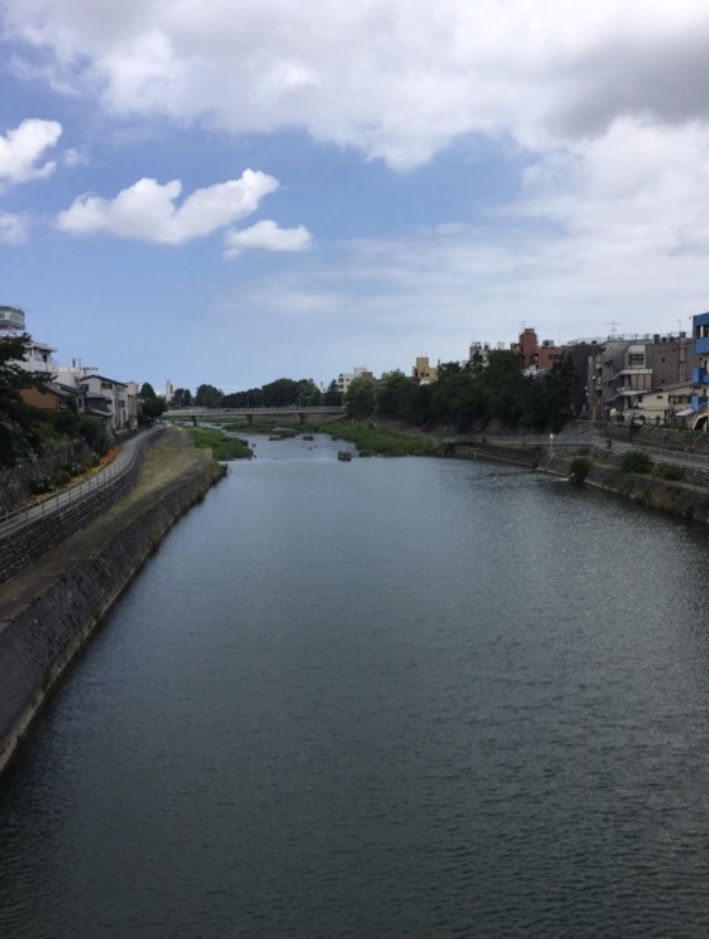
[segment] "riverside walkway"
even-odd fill
[[[552,448],[580,447],[587,446],[602,453],[620,455],[630,451],[640,450],[648,454],[654,462],[675,465],[685,468],[709,472],[709,453],[694,452],[688,449],[668,448],[651,446],[639,439],[624,441],[600,433],[594,424],[584,425],[582,424],[551,438],[547,437],[546,445]]]
[[[121,446],[115,459],[103,470],[41,501],[7,513],[0,521],[0,583],[33,562],[46,551],[55,546],[108,509],[129,490],[135,482],[145,450],[166,430],[162,425],[144,431],[129,439]]]

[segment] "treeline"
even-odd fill
[[[438,381],[420,386],[399,370],[384,375],[378,384],[361,378],[353,380],[345,396],[345,405],[350,416],[361,419],[374,415],[403,421],[421,427],[450,426],[461,432],[483,429],[493,420],[507,427],[557,432],[573,417],[573,397],[575,377],[572,357],[568,355],[557,362],[551,370],[539,376],[524,375],[520,370],[517,357],[512,351],[496,350],[490,353],[488,362],[484,367],[482,362],[462,363],[451,362],[439,366]]]
[[[450,426],[461,432],[483,428],[493,420],[507,427],[556,432],[573,417],[573,401],[576,378],[571,354],[563,357],[547,372],[538,376],[525,375],[520,371],[518,357],[510,350],[496,350],[490,353],[488,362],[451,362],[439,366],[438,380],[430,384],[419,384],[399,370],[386,373],[379,382],[361,378],[352,380],[344,399],[333,380],[325,393],[310,379],[297,380],[282,378],[260,387],[227,394],[211,384],[201,384],[193,396],[189,389],[178,388],[169,403],[173,407],[235,408],[345,405],[349,415],[356,419],[378,416],[399,420],[420,427]]]
[[[239,408],[264,407],[314,406],[325,404],[342,405],[342,397],[333,381],[327,391],[323,393],[312,379],[295,380],[286,378],[281,378],[260,387],[226,394],[221,389],[209,384],[203,384],[198,387],[194,396],[189,389],[179,388],[175,390],[170,403],[172,407]]]

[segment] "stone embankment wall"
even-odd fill
[[[709,524],[709,481],[703,472],[685,471],[683,481],[665,480],[651,474],[622,473],[614,459],[602,462],[592,462],[588,473],[583,480],[583,484],[612,493],[654,509],[687,519]],[[538,467],[539,471],[570,477],[572,458],[557,456],[552,458],[544,457]]]
[[[36,519],[17,532],[5,537],[0,537],[0,584],[98,517],[114,505],[134,486],[140,467],[140,460],[136,459],[133,464],[125,473],[93,492],[57,511]]]
[[[590,469],[583,482],[591,487],[611,492],[654,509],[685,518],[709,524],[709,479],[704,471],[685,469],[682,481],[665,480],[649,474],[622,473],[619,468],[620,455],[604,454],[603,462],[591,462]],[[454,447],[454,456],[467,459],[483,458],[528,467],[538,471],[567,478],[570,476],[573,457],[543,452],[485,444],[474,447]]]
[[[636,502],[667,513],[709,524],[709,488],[682,481],[663,480],[648,474],[631,474],[622,473],[612,467],[594,463],[584,482],[592,487],[615,493]]]
[[[0,770],[4,766],[55,681],[170,528],[226,471],[219,464],[208,462],[193,468],[159,493],[153,493],[134,503],[93,547],[55,578],[28,603],[0,625]]]
[[[709,454],[709,433],[701,431],[693,431],[683,430],[661,426],[609,422],[596,425],[597,431],[613,439],[641,447],[672,450],[677,452]]]
[[[66,464],[80,462],[88,456],[90,449],[84,440],[76,440],[39,457],[35,460],[23,459],[10,469],[0,472],[0,515],[7,513],[32,495],[32,485],[35,480],[43,476],[51,476],[56,469]]]
[[[502,462],[525,467],[534,468],[538,465],[543,456],[543,451],[539,449],[533,449],[490,444],[486,443],[475,445],[456,445],[453,449],[453,456],[464,459],[484,459],[497,462]]]

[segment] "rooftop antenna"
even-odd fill
[[[611,321],[606,324],[607,325],[612,328],[611,329],[611,338],[615,338],[616,334],[616,327],[620,324],[616,321]]]

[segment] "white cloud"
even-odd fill
[[[54,161],[41,162],[45,152],[56,144],[62,132],[62,127],[58,122],[35,119],[24,120],[17,128],[8,131],[6,135],[0,135],[0,182],[4,181],[11,184],[19,184],[35,178],[46,178],[54,172],[56,165]]]
[[[208,235],[254,212],[264,197],[278,188],[278,181],[264,173],[247,169],[239,179],[196,190],[178,206],[177,202],[182,190],[182,184],[177,179],[162,185],[153,179],[143,179],[121,192],[112,201],[90,194],[78,198],[71,207],[58,215],[57,224],[62,231],[77,235],[105,233],[118,237],[129,238],[174,245]]]
[[[559,225],[567,235],[586,240],[598,257],[610,254],[651,258],[691,245],[693,230],[698,236],[707,229],[706,193],[709,188],[709,134],[696,123],[679,128],[659,126],[650,122],[624,118],[615,122],[605,135],[544,157],[526,173],[527,196],[514,210],[531,217],[547,219]]]
[[[234,257],[251,248],[273,251],[299,252],[308,249],[312,242],[311,235],[303,225],[289,229],[280,228],[273,220],[263,220],[246,229],[234,230],[225,233],[225,257]]]
[[[601,134],[620,116],[643,116],[668,125],[709,120],[709,8],[699,0],[675,0],[672,4],[642,0],[599,0],[591,5],[570,5],[567,0],[483,0],[466,4],[453,0],[354,0],[346,4],[323,0],[300,5],[285,0],[133,0],[117,4],[110,0],[14,0],[5,14],[6,33],[41,51],[54,69],[54,84],[100,96],[108,108],[122,114],[168,115],[180,121],[206,120],[229,132],[266,131],[285,125],[303,127],[319,139],[357,147],[402,169],[424,161],[462,134],[504,131],[533,150],[566,139]]]
[[[7,213],[0,211],[0,243],[11,244],[19,244],[25,242],[28,236],[29,222],[25,216],[11,213]]]

